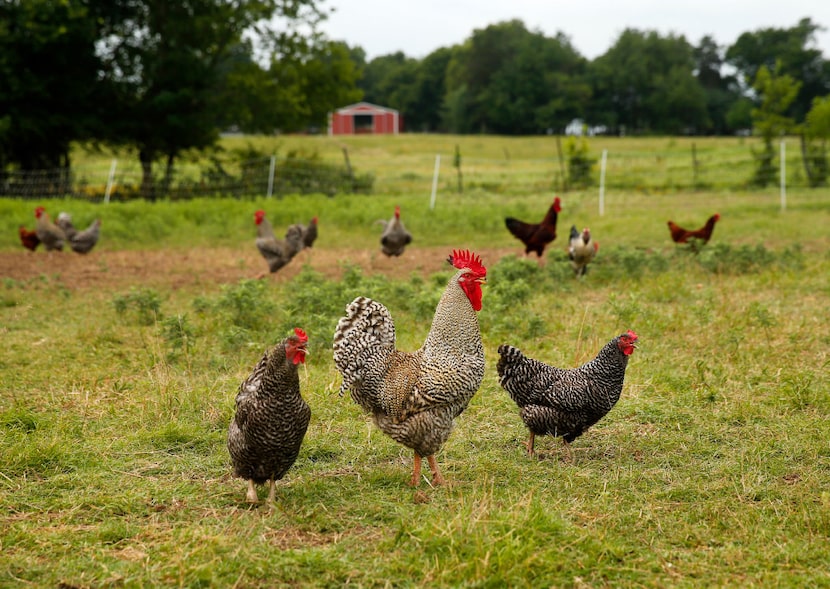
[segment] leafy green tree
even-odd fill
[[[601,123],[619,131],[635,133],[666,133],[697,132],[711,125],[707,115],[706,95],[694,76],[695,64],[693,49],[683,36],[662,37],[655,31],[645,32],[627,28],[607,52],[592,62],[589,71],[594,94],[589,116],[592,123]]]
[[[779,65],[773,73],[765,66],[761,66],[757,73],[753,87],[760,99],[759,106],[752,110],[752,115],[755,133],[760,136],[763,142],[763,149],[755,154],[756,162],[756,170],[753,180],[753,184],[763,186],[773,182],[775,175],[773,161],[775,152],[772,143],[774,139],[792,131],[795,125],[794,120],[784,114],[797,96],[801,83],[795,80],[787,74],[781,74]]]
[[[402,52],[376,57],[365,66],[363,78],[358,85],[364,92],[364,99],[369,102],[383,106],[397,109],[403,113],[405,120],[413,113],[416,97],[417,74],[419,65],[417,60],[406,56]]]
[[[746,85],[753,84],[760,69],[765,66],[770,72],[778,68],[781,74],[786,74],[801,82],[799,93],[792,102],[786,114],[792,117],[798,122],[803,121],[806,114],[810,109],[813,99],[830,93],[830,61],[824,59],[822,52],[816,45],[816,33],[824,29],[809,18],[803,18],[795,26],[788,28],[765,28],[750,32],[743,33],[726,52],[726,61],[737,69]]]
[[[695,76],[705,95],[708,125],[701,129],[703,133],[721,135],[730,133],[751,127],[751,119],[749,113],[749,108],[745,108],[745,116],[741,117],[740,107],[736,105],[742,97],[740,85],[734,75],[725,75],[724,49],[718,45],[711,36],[704,36],[693,51],[695,63]]]
[[[814,187],[826,185],[830,166],[828,165],[827,144],[830,137],[830,95],[823,97],[815,98],[811,109],[807,114],[805,123],[802,128],[801,137],[802,156],[809,184]]]
[[[107,105],[106,86],[97,80],[98,64],[94,49],[98,35],[95,16],[83,2],[48,0],[32,0],[25,2],[0,2],[0,175],[10,165],[23,170],[60,169],[67,175],[70,167],[69,149],[72,141],[92,139],[100,130],[100,111]]]
[[[168,180],[176,157],[185,150],[211,147],[219,137],[215,122],[221,118],[218,110],[225,104],[219,92],[222,68],[227,66],[227,58],[241,42],[244,34],[255,29],[261,46],[282,56],[306,52],[311,37],[301,35],[294,26],[280,26],[278,22],[305,23],[312,28],[323,16],[312,0],[240,0],[230,3],[223,0],[192,0],[186,3],[172,3],[165,0],[137,0],[118,4],[120,11],[106,22],[98,49],[104,60],[103,78],[117,87],[117,99],[112,110],[115,115],[108,128],[110,142],[131,146],[137,150],[143,172],[142,195],[155,199],[153,165],[159,158],[166,157]]]
[[[474,31],[470,39],[454,50],[447,68],[447,82],[445,103],[448,126],[456,132],[485,132],[507,134],[541,133],[552,127],[561,131],[572,118],[582,113],[584,104],[590,96],[590,88],[584,80],[586,61],[573,47],[567,37],[560,33],[553,39],[536,32],[529,32],[521,20],[512,20]]]

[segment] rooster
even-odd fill
[[[236,399],[236,411],[229,428],[227,444],[235,475],[249,481],[246,498],[249,503],[258,503],[256,485],[269,484],[268,502],[273,506],[275,495],[275,481],[281,479],[296,460],[310,420],[311,410],[301,395],[298,374],[298,365],[305,362],[308,337],[302,329],[295,328],[295,333],[265,353],[251,373],[240,385]]]
[[[569,259],[576,276],[584,276],[587,272],[587,265],[595,256],[600,245],[596,242],[591,240],[591,234],[589,228],[584,228],[581,234],[574,224],[571,228],[568,252]]]
[[[608,413],[620,398],[629,357],[635,349],[638,336],[630,330],[607,343],[593,360],[575,369],[560,369],[527,357],[518,349],[509,345],[501,345],[498,349],[499,358],[497,368],[500,384],[521,409],[521,418],[530,430],[530,437],[526,445],[529,456],[534,454],[535,435],[561,436],[570,454],[569,444]]]
[[[36,235],[47,251],[57,250],[59,251],[63,249],[64,242],[66,238],[64,231],[50,220],[49,216],[44,207],[40,206],[35,209],[36,225]]]
[[[269,270],[272,274],[289,263],[294,256],[302,249],[302,230],[299,225],[292,225],[287,229],[285,240],[277,240],[270,222],[266,219],[264,210],[257,210],[254,216],[257,229],[257,237],[255,243],[259,251],[268,264]]]
[[[403,253],[405,248],[412,240],[412,236],[406,229],[400,218],[400,207],[396,205],[393,217],[388,221],[383,220],[377,221],[384,226],[380,241],[382,253],[390,257],[395,256],[399,256]]]
[[[505,224],[508,230],[525,245],[525,254],[528,255],[532,252],[536,252],[537,256],[541,258],[547,245],[555,240],[558,214],[561,210],[561,201],[559,197],[555,197],[544,218],[540,223],[527,223],[511,217],[505,218]]]
[[[37,235],[36,231],[27,229],[24,225],[20,225],[18,230],[21,243],[25,248],[34,252],[40,243],[40,240]]]
[[[415,353],[396,350],[394,321],[385,305],[365,297],[358,297],[346,307],[346,316],[339,319],[334,336],[334,362],[343,379],[339,394],[349,390],[355,402],[372,415],[377,426],[396,441],[415,451],[411,486],[419,484],[422,458],[426,458],[432,473],[432,485],[445,483],[434,457],[450,435],[454,419],[462,413],[481,384],[484,373],[485,357],[476,313],[482,306],[481,284],[486,281],[486,270],[478,256],[468,251],[454,251],[447,260],[458,270],[449,281],[436,309],[430,330],[423,345]]]
[[[711,239],[715,224],[720,218],[720,214],[716,213],[708,219],[703,227],[693,230],[688,230],[676,224],[670,220],[667,223],[670,231],[671,237],[674,242],[679,244],[697,240],[705,244]]]
[[[71,249],[77,253],[84,254],[89,253],[97,243],[100,237],[101,219],[95,219],[88,228],[82,231],[75,230],[70,237],[68,234],[68,239]]]

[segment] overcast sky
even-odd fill
[[[719,45],[728,46],[735,42],[741,33],[769,27],[790,28],[806,16],[821,26],[830,27],[830,0],[697,0],[693,2],[673,2],[669,0],[491,0],[421,0],[417,3],[388,0],[325,0],[323,6],[337,9],[321,27],[330,39],[346,41],[350,46],[360,46],[367,52],[367,60],[399,51],[410,57],[421,59],[436,49],[462,43],[477,29],[515,18],[523,21],[528,29],[552,37],[559,31],[565,33],[579,52],[589,60],[607,52],[624,29],[655,30],[662,35],[681,34],[694,46],[705,35],[711,35]],[[826,59],[830,59],[830,32],[822,31],[816,39]]]

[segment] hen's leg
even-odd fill
[[[258,503],[258,498],[256,488],[253,480],[249,478],[248,483],[248,488],[246,496],[247,503]]]
[[[419,480],[420,479],[421,463],[422,460],[420,456],[416,451],[414,455],[413,473],[411,478],[410,485],[414,487],[418,486]]]
[[[433,486],[439,486],[445,484],[445,480],[440,473],[437,463],[433,454],[427,457],[430,468],[433,474],[432,482]]]
[[[572,463],[573,461],[573,456],[571,447],[569,442],[563,437],[562,439],[563,441],[563,445],[566,451],[567,455],[567,461]]]
[[[276,488],[275,481],[272,477],[268,482],[269,486],[268,504],[272,507],[275,505],[275,490]]]
[[[528,441],[523,444],[527,447],[528,456],[534,456],[535,437],[535,433],[531,431]]]

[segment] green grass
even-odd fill
[[[407,484],[412,455],[377,430],[350,399],[337,397],[339,379],[331,359],[331,334],[344,307],[357,293],[375,297],[391,308],[402,350],[420,346],[448,273],[394,280],[352,268],[337,282],[307,268],[291,281],[101,290],[69,291],[54,277],[0,283],[0,326],[5,350],[0,359],[0,586],[126,587],[423,586],[594,587],[829,586],[826,543],[830,530],[830,368],[827,357],[830,334],[830,202],[824,193],[794,191],[783,214],[774,193],[647,194],[628,192],[608,196],[605,216],[597,215],[595,194],[564,194],[559,237],[544,268],[513,256],[483,260],[490,269],[480,319],[488,364],[484,382],[437,459],[451,485],[433,490],[423,481],[419,498]],[[322,196],[99,206],[70,202],[76,220],[104,216],[102,251],[149,248],[176,251],[217,245],[246,251],[252,244],[252,209],[264,205],[279,223],[321,215],[320,249],[377,248],[377,228],[370,225],[400,203],[419,247],[517,247],[502,226],[504,214],[532,215],[549,204],[551,194],[507,195],[482,190],[444,198],[429,212],[426,193],[326,199]],[[299,458],[280,488],[275,512],[244,505],[244,482],[231,478],[225,438],[237,387],[264,350],[296,325],[307,328],[311,353],[300,383],[314,415]],[[521,444],[528,434],[495,374],[496,347],[506,341],[549,363],[569,368],[590,359],[607,340],[630,327],[640,335],[621,400],[608,416],[573,444],[574,462],[567,462],[559,440],[538,438],[539,459],[528,459]],[[569,224],[589,224],[602,247],[585,280],[574,280],[562,253]],[[668,244],[667,217],[691,225],[716,209],[723,215],[712,242],[697,256]],[[30,217],[30,203],[0,200],[0,254],[17,252],[16,226]]]

